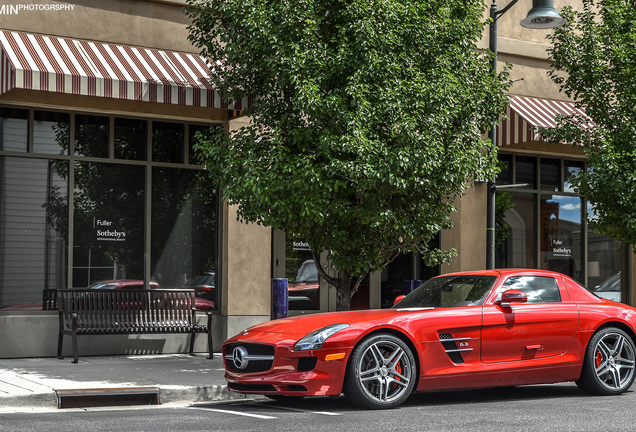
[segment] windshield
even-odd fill
[[[457,276],[439,277],[430,279],[418,287],[395,306],[395,308],[448,307],[471,306],[481,305],[497,278],[493,276],[466,275],[464,276]]]

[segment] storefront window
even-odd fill
[[[320,309],[320,291],[318,271],[309,246],[302,238],[292,235],[286,235],[285,260],[285,276],[288,280],[289,294],[289,299],[288,306],[289,310],[316,310]]]
[[[499,165],[500,171],[497,176],[496,180],[496,184],[500,185],[504,184],[508,184],[512,183],[512,177],[513,169],[512,171],[513,166],[512,159],[513,159],[511,155],[500,155],[499,161]]]
[[[148,129],[147,121],[143,120],[135,119],[116,118],[115,123],[114,150],[115,158],[119,159],[136,160],[147,160],[147,144],[148,140],[147,133]]]
[[[582,170],[584,166],[583,162],[579,161],[564,161],[564,192],[575,193],[575,191],[572,186],[570,182],[572,176],[576,174]]]
[[[108,158],[109,132],[109,118],[89,115],[75,115],[75,137],[74,150],[76,155],[91,157]]]
[[[194,147],[197,142],[196,137],[196,132],[207,133],[211,126],[195,125],[189,125],[189,139],[188,143],[189,149],[189,155],[188,159],[190,164],[201,164],[201,160],[198,153],[194,148]],[[217,133],[222,133],[222,129],[217,126],[215,128]]]
[[[581,197],[554,195],[549,196],[543,195],[541,200],[540,237],[540,247],[541,255],[540,268],[560,272],[568,275],[579,281],[583,282],[582,265],[582,222]]]
[[[498,210],[503,212],[502,227],[497,226],[496,237],[496,267],[501,268],[536,268],[535,258],[536,254],[535,241],[536,226],[535,221],[536,209],[535,194],[502,192],[497,194],[498,200]],[[501,203],[506,203],[502,208]]]
[[[66,258],[68,207],[68,187],[66,178],[60,173],[68,170],[68,162],[43,159],[8,157],[0,156],[0,310],[39,310],[52,308],[52,290],[66,287]]]
[[[86,262],[88,258],[82,259],[79,254],[90,254],[90,267],[96,266],[96,272],[88,272],[84,266],[73,267],[73,287],[85,287],[106,277],[103,267],[113,267],[106,279],[125,279],[144,280],[144,241],[145,171],[144,167],[129,165],[87,162],[77,162],[75,166],[74,211],[74,261]],[[94,256],[101,265],[95,265]]]
[[[218,307],[216,284],[216,187],[207,172],[155,167],[152,172],[152,210],[151,261],[152,280],[157,282],[163,288],[177,288],[184,287],[195,288],[197,297],[214,302],[214,307]]]
[[[622,249],[620,242],[595,233],[591,229],[588,233],[588,260],[587,264],[588,280],[588,288],[598,296],[611,300],[620,302],[624,300],[623,291],[623,278],[621,253]]]
[[[218,309],[219,295],[216,291],[217,263],[217,186],[203,166],[189,166],[184,163],[185,144],[193,141],[190,135],[211,126],[161,121],[153,122],[152,145],[152,160],[148,161],[149,141],[148,120],[108,116],[2,107],[0,115],[0,309],[54,309],[55,290],[63,288],[84,288],[101,281],[127,279],[126,286],[160,286],[164,288],[193,287],[197,293],[197,308]],[[13,157],[9,152],[29,152],[29,158]],[[71,126],[73,124],[73,152],[69,153]],[[157,166],[166,162],[176,165],[170,168]],[[217,127],[220,134],[225,129]]]
[[[171,123],[154,121],[152,135],[152,161],[160,162],[183,163],[183,158],[185,133],[183,124],[179,123]]]
[[[520,156],[516,158],[516,162],[514,168],[516,179],[515,183],[521,184],[526,183],[528,184],[527,189],[536,189],[537,185],[537,181],[536,168],[537,165],[536,158],[530,157],[524,157]]]
[[[34,153],[67,155],[69,146],[69,115],[66,113],[57,112],[35,111],[34,117],[33,134]]]
[[[541,158],[540,174],[541,176],[540,181],[542,190],[560,191],[561,183],[561,161],[556,159],[551,159]]]
[[[0,151],[26,152],[28,143],[28,122],[29,112],[26,110],[22,110],[11,108],[0,108]]]

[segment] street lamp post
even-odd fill
[[[533,7],[529,12],[527,17],[521,21],[521,25],[527,28],[542,29],[554,28],[562,25],[566,22],[559,14],[553,5],[553,0],[533,0]],[[493,175],[491,180],[487,184],[487,200],[486,269],[495,269],[495,222],[496,192],[497,188],[496,179]],[[509,4],[499,11],[495,0],[493,0],[490,9],[489,48],[493,52],[492,65],[493,74],[497,74],[497,55],[498,51],[497,46],[497,24],[499,18],[518,2],[518,0],[511,0]],[[491,152],[494,152],[497,140],[497,119],[495,119],[491,127],[489,134],[491,145]]]

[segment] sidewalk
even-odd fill
[[[184,354],[109,356],[80,357],[78,364],[71,364],[71,356],[61,360],[56,358],[38,358],[0,359],[0,408],[59,408],[63,398],[72,395],[84,397],[111,395],[112,400],[121,399],[113,405],[123,405],[125,398],[140,392],[154,394],[159,404],[205,402],[244,398],[244,396],[228,391],[224,377],[224,370],[220,352],[215,354],[213,359],[208,359],[204,353],[193,356]]]

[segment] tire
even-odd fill
[[[618,395],[628,390],[634,381],[636,364],[636,346],[630,336],[621,329],[613,327],[607,327],[600,330],[592,336],[585,353],[582,372],[580,378],[576,383],[579,388],[588,394],[599,395]]]
[[[383,333],[375,335],[363,340],[352,352],[347,368],[344,384],[344,393],[348,401],[357,407],[371,409],[387,409],[399,406],[409,397],[414,388],[417,375],[417,368],[415,359],[411,350],[404,341],[393,335]]]

